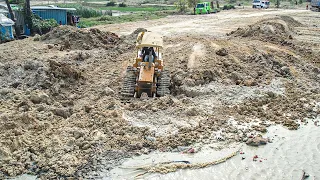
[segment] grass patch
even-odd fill
[[[81,4],[75,4],[72,3],[68,4],[55,4],[59,7],[68,8],[76,8],[75,14],[80,16],[84,18],[97,17],[104,15],[101,10],[98,10],[90,7],[79,5]]]
[[[137,7],[133,6],[121,7],[116,7],[118,6],[112,7],[103,7],[99,6],[101,7],[94,7],[100,10],[113,10],[125,12],[137,12],[141,11],[150,12],[160,11],[171,10],[175,10],[175,7],[163,7],[159,6],[149,7]]]
[[[103,15],[102,11],[105,10],[112,10],[124,12],[149,12],[164,11],[168,11],[175,10],[175,7],[171,6],[144,6],[146,7],[140,6],[133,6],[119,7],[118,5],[114,6],[106,6],[106,4],[85,3],[77,4],[79,3],[66,3],[68,4],[57,3],[56,6],[66,8],[75,8],[78,10],[74,13],[76,14],[86,18],[91,17],[97,17]]]
[[[82,18],[79,24],[78,25],[82,28],[86,28],[98,25],[111,24],[122,23],[127,22],[131,22],[147,20],[158,19],[164,17],[165,17],[168,15],[173,14],[173,12],[152,12],[154,13],[148,12],[140,12],[142,13],[137,13],[128,15],[116,16],[105,16],[90,18]]]
[[[225,5],[224,5],[222,9],[224,10],[235,9],[235,6],[231,4],[227,4]]]

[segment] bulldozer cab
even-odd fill
[[[160,60],[162,59],[161,54],[161,50],[163,47],[163,40],[162,36],[156,33],[148,32],[142,32],[138,34],[136,46],[137,52],[137,59],[143,61],[144,59],[142,58],[150,54],[149,53],[145,54],[144,49],[148,48],[149,49],[153,48],[152,49],[152,51],[150,49],[150,52],[151,54],[153,50],[157,59]],[[155,63],[154,61],[153,63]]]
[[[140,32],[137,37],[136,46],[137,54],[134,65],[132,66],[135,68],[144,67],[148,67],[149,69],[154,68],[153,72],[154,71],[157,75],[157,73],[162,71],[163,69],[162,53],[161,52],[163,48],[163,40],[162,36],[156,33],[150,32]],[[149,49],[147,53],[143,50],[147,48]],[[148,56],[148,61],[144,61],[146,56]],[[151,48],[154,50],[150,50]]]
[[[125,80],[122,92],[123,95],[129,96],[140,97],[144,93],[151,97],[159,96],[163,96],[170,93],[169,89],[170,81],[169,77],[169,73],[164,71],[164,67],[162,58],[163,40],[162,36],[156,33],[150,32],[142,32],[138,34],[136,44],[136,56],[133,65],[127,68]]]

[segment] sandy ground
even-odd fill
[[[42,179],[53,179],[67,177],[90,179],[112,178],[122,174],[111,174],[110,170],[122,164],[126,158],[154,152],[175,152],[181,147],[195,147],[221,144],[223,149],[235,143],[242,144],[251,144],[254,138],[269,131],[267,127],[278,124],[277,128],[285,128],[290,130],[303,129],[305,118],[316,119],[319,115],[319,94],[320,80],[319,57],[320,51],[319,22],[318,13],[302,10],[264,10],[238,9],[208,15],[196,16],[171,16],[157,20],[99,26],[94,29],[81,30],[65,27],[56,29],[46,35],[0,45],[0,78],[1,82],[0,101],[1,144],[0,149],[0,178],[14,177],[26,173],[36,175]],[[163,52],[163,58],[167,69],[171,71],[171,95],[153,99],[132,99],[128,104],[121,101],[119,93],[126,66],[130,65],[134,56],[134,43],[138,27],[163,34],[165,46]],[[179,174],[170,174],[162,178],[176,178]],[[238,177],[260,177],[250,174],[242,174]],[[283,130],[283,136],[287,136],[287,130]],[[271,149],[276,146],[265,145]],[[316,170],[308,173],[318,173]]]
[[[273,17],[279,15],[285,15],[294,16],[298,20],[302,20],[306,23],[317,26],[318,19],[315,17],[318,15],[307,10],[291,9],[286,10],[268,9],[263,10],[257,9],[238,9],[231,11],[223,11],[219,13],[215,14],[204,15],[198,16],[170,16],[157,20],[149,20],[141,22],[124,23],[120,26],[116,24],[112,24],[107,26],[97,26],[99,29],[104,30],[115,32],[118,34],[123,35],[129,34],[139,27],[145,28],[151,31],[158,32],[165,36],[182,35],[190,35],[194,34],[197,35],[201,34],[206,35],[210,35],[210,37],[218,37],[225,36],[225,34],[240,27],[252,24],[264,18]],[[307,18],[311,16],[316,18]],[[313,29],[309,29],[308,31],[313,31]]]

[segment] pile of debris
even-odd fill
[[[265,19],[256,23],[252,25],[250,25],[244,28],[238,28],[238,29],[227,34],[227,35],[237,37],[251,37],[256,38],[259,40],[271,42],[281,42],[286,39],[293,39],[292,35],[294,34],[294,27],[302,26],[302,24],[291,17],[285,16],[280,16],[275,18]]]
[[[61,45],[64,49],[71,49],[90,50],[94,48],[98,48],[101,47],[107,49],[116,45],[120,39],[116,34],[109,32],[103,32],[98,29],[94,28],[88,30],[84,29],[79,29],[75,27],[65,26],[60,26],[62,27],[57,27],[50,32],[40,37],[40,40],[57,45]]]

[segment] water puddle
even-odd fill
[[[192,154],[155,152],[151,154],[134,157],[129,159],[119,167],[116,168],[111,171],[111,179],[132,179],[137,175],[145,171],[135,171],[135,169],[125,169],[121,167],[143,167],[141,166],[156,164],[160,162],[179,161],[188,161],[191,163],[204,163],[216,160],[227,156],[231,153],[235,151],[241,146],[241,151],[245,154],[239,154],[223,163],[217,165],[199,169],[189,169],[179,170],[175,172],[166,174],[147,174],[142,177],[144,179],[154,179],[169,180],[182,178],[186,180],[196,179],[217,179],[221,180],[236,179],[292,179],[301,180],[304,171],[310,175],[310,179],[315,179],[320,178],[320,134],[319,127],[315,125],[313,120],[309,120],[307,125],[302,125],[301,128],[295,131],[291,131],[279,125],[269,127],[268,132],[263,136],[271,138],[272,142],[264,146],[254,147],[238,144],[225,145],[221,144],[214,144],[202,147],[198,153]],[[254,156],[258,157],[253,161]]]

